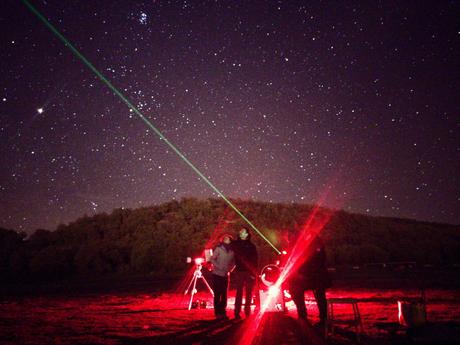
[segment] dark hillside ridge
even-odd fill
[[[80,277],[97,277],[116,274],[147,274],[151,276],[159,276],[181,274],[189,267],[185,260],[187,256],[199,255],[210,239],[223,232],[235,233],[244,223],[221,199],[205,199],[185,198],[181,200],[135,209],[116,209],[110,214],[103,213],[80,218],[66,225],[60,225],[55,231],[37,230],[26,240],[24,234],[0,228],[0,274],[5,281],[56,280]],[[454,267],[460,263],[460,226],[422,222],[406,219],[375,217],[321,208],[316,217],[333,214],[320,235],[325,241],[329,267],[392,267],[400,263],[413,263],[418,267]],[[286,246],[286,240],[290,235],[299,231],[305,223],[314,207],[313,205],[272,203],[238,200],[233,200],[239,209],[280,249]],[[253,240],[259,249],[261,265],[276,261],[276,252],[254,233]]]

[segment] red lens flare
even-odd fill
[[[284,267],[281,273],[278,284],[281,285],[287,280],[292,273],[296,271],[303,263],[309,259],[312,253],[310,246],[314,240],[321,232],[333,216],[333,211],[324,210],[320,210],[320,206],[316,206],[313,210],[309,217],[302,228],[298,237],[294,245],[289,254]]]
[[[334,212],[322,209],[318,205],[312,211],[307,220],[301,229],[300,233],[294,245],[290,251],[289,255],[282,253],[288,257],[276,283],[270,286],[267,296],[261,304],[259,311],[252,320],[247,321],[251,323],[241,331],[241,337],[238,345],[248,345],[253,344],[259,333],[264,331],[264,325],[270,313],[266,311],[272,311],[271,307],[276,299],[281,293],[283,284],[289,277],[295,271],[311,256],[310,246],[312,242],[320,233],[333,216]]]

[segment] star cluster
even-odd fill
[[[460,205],[459,169],[458,64],[459,53],[458,3],[451,1],[412,3],[393,1],[363,3],[359,2],[233,1],[143,1],[130,2],[96,1],[34,1],[34,5],[44,16],[228,197],[276,202],[315,203],[327,193],[324,205],[353,212],[459,224]],[[53,228],[85,214],[108,212],[115,208],[145,206],[189,196],[203,198],[217,196],[159,137],[45,27],[21,2],[6,1],[0,5],[1,46],[0,57],[0,227],[31,231],[38,228]]]

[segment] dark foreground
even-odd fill
[[[189,297],[177,292],[148,292],[160,290],[158,285],[140,292],[78,293],[37,295],[26,297],[4,297],[0,302],[0,344],[98,344],[105,345],[128,344],[245,344],[351,344],[356,342],[356,329],[339,328],[325,340],[322,334],[323,328],[315,327],[318,320],[316,305],[310,295],[306,295],[308,311],[308,322],[296,320],[295,306],[288,300],[286,313],[266,313],[262,317],[255,311],[250,318],[239,320],[215,321],[211,305],[212,297],[204,289],[196,295],[197,299],[207,303],[207,307],[188,310]],[[350,297],[358,299],[364,330],[360,338],[362,344],[460,344],[460,290],[432,289],[426,291],[428,324],[420,330],[413,331],[398,327],[397,299],[418,297],[420,292],[416,290],[348,289],[330,289],[327,298]],[[338,318],[345,320],[350,319],[352,311],[345,306],[336,310]],[[233,294],[230,294],[228,310],[229,317],[233,308]]]

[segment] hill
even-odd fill
[[[54,231],[38,229],[26,240],[24,235],[12,230],[0,229],[0,274],[7,280],[49,280],[66,278],[138,273],[160,276],[179,274],[187,270],[186,256],[201,255],[204,248],[213,246],[218,236],[224,232],[236,233],[245,223],[220,199],[197,200],[191,197],[180,200],[138,209],[116,209],[110,214],[102,213],[90,217],[86,216],[66,225],[61,225]],[[325,242],[330,266],[353,265],[393,262],[415,262],[421,265],[425,264],[449,266],[460,262],[460,230],[458,226],[414,221],[414,220],[367,216],[322,208],[316,216],[333,215],[322,231],[321,236]],[[314,206],[301,204],[280,204],[238,200],[233,200],[239,209],[279,248],[284,248],[289,238],[298,233],[312,212]],[[276,252],[258,236],[254,234],[253,239],[259,250],[261,265],[276,261]]]

